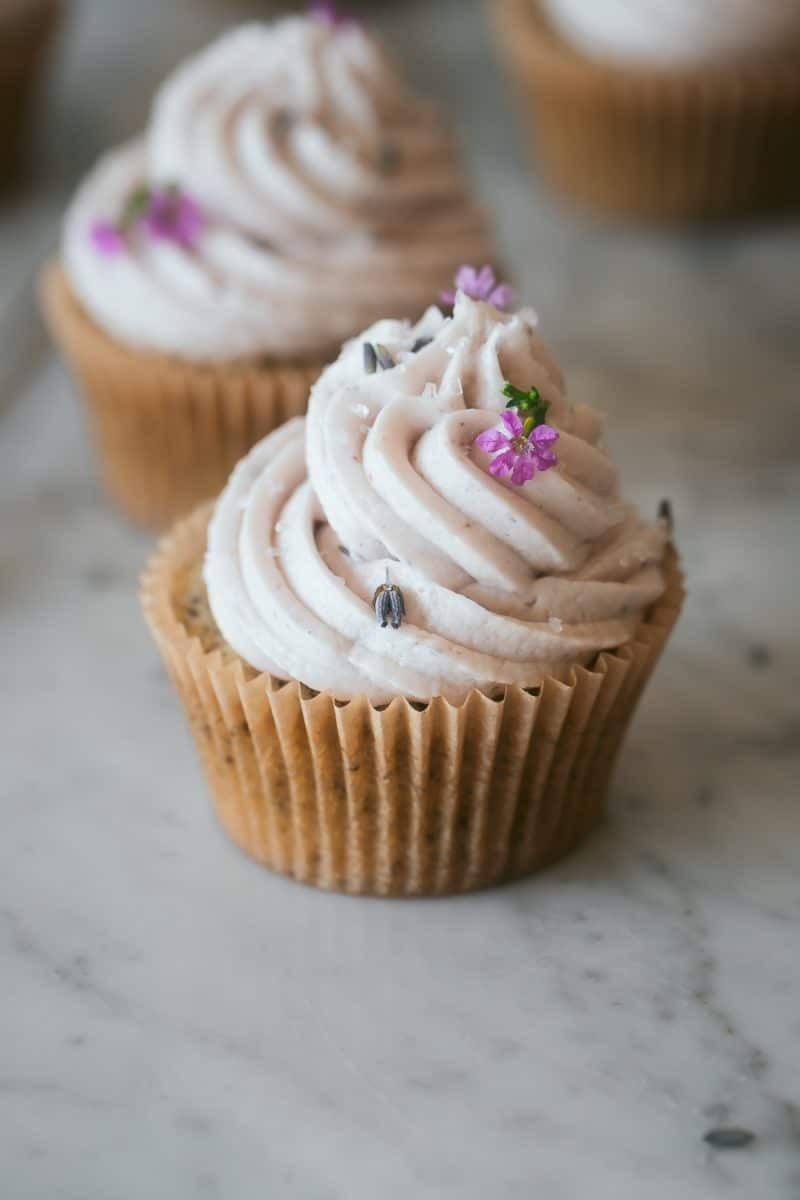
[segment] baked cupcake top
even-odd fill
[[[560,33],[584,53],[597,58],[676,67],[692,63],[711,63],[782,49],[793,40],[800,44],[800,3],[796,0],[591,0],[541,0],[543,7]]]
[[[439,695],[458,703],[473,687],[492,693],[507,683],[530,687],[631,639],[645,610],[664,590],[661,562],[667,533],[661,524],[645,524],[619,496],[617,471],[602,444],[602,418],[590,407],[568,403],[559,369],[536,332],[536,316],[529,308],[512,315],[459,291],[452,318],[431,307],[418,324],[383,320],[349,343],[312,389],[308,418],[290,422],[257,445],[236,468],[210,522],[205,576],[212,613],[226,641],[254,668],[347,698],[363,693],[378,704],[398,694],[421,701]],[[474,277],[461,280],[474,295],[496,294]]]
[[[388,311],[415,319],[466,256],[492,257],[483,213],[469,198],[453,142],[431,107],[412,96],[375,40],[359,25],[326,17],[324,13],[237,28],[174,72],[157,95],[145,136],[103,157],[80,188],[66,216],[62,256],[73,291],[99,326],[131,346],[198,361],[226,362],[240,359],[315,360],[334,354],[344,339]]]

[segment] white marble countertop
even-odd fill
[[[419,79],[455,107],[479,186],[497,210],[505,253],[571,373],[573,390],[606,408],[631,495],[652,511],[662,494],[672,496],[691,586],[689,604],[628,741],[605,828],[569,860],[538,878],[490,894],[438,902],[374,902],[319,894],[270,875],[240,855],[216,828],[184,721],[138,613],[135,580],[151,542],[124,526],[99,500],[74,394],[32,314],[32,277],[55,237],[55,219],[70,185],[100,147],[131,130],[162,70],[241,7],[233,3],[89,0],[77,7],[58,52],[34,189],[0,211],[0,742],[0,1195],[5,1200],[529,1200],[724,1200],[800,1198],[800,878],[797,505],[800,450],[800,226],[756,226],[682,235],[598,224],[556,203],[526,171],[505,90],[491,62],[477,2],[420,0],[376,6],[377,18]],[[717,1125],[744,1126],[757,1136],[747,1150],[710,1151],[702,1135]]]

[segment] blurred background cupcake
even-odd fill
[[[0,0],[0,191],[4,191],[16,182],[24,164],[26,143],[35,93],[43,62],[61,11],[60,0]]]
[[[342,341],[384,312],[415,318],[434,300],[464,259],[493,257],[484,213],[470,198],[453,142],[433,108],[410,93],[374,38],[329,5],[315,5],[309,15],[237,28],[173,73],[157,96],[145,136],[103,157],[77,192],[65,218],[60,259],[45,272],[43,296],[49,324],[85,391],[108,489],[124,511],[137,522],[159,526],[220,489],[231,467],[253,442],[291,415],[304,411],[310,384]]]
[[[800,107],[800,4],[792,0],[531,0],[494,0],[493,9],[498,40],[510,63],[524,112],[541,164],[554,184],[580,201],[603,210],[660,218],[704,217],[787,207],[800,202],[800,170],[795,149]]]

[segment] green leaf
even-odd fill
[[[534,423],[532,429],[544,423],[549,406],[549,402],[543,399],[537,388],[533,386],[526,392],[507,381],[503,385],[502,394],[510,398],[505,408],[516,408],[531,415]]]
[[[124,208],[120,224],[122,228],[127,228],[142,216],[147,209],[150,201],[150,188],[142,187],[134,191],[128,199]]]

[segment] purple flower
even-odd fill
[[[89,232],[90,239],[94,247],[103,255],[107,257],[114,257],[124,252],[127,247],[123,233],[112,223],[104,220],[97,220],[92,225]]]
[[[174,242],[187,250],[193,249],[206,224],[205,218],[199,206],[191,196],[177,188],[154,189],[150,194],[148,205],[141,218],[141,224],[154,239]]]
[[[521,485],[533,478],[537,471],[545,471],[556,465],[558,460],[549,448],[559,439],[559,433],[547,424],[534,425],[533,417],[523,421],[515,409],[507,409],[500,414],[506,432],[496,428],[485,431],[475,439],[474,445],[480,449],[495,456],[489,467],[490,473],[497,477],[509,475],[514,484]]]
[[[333,0],[313,0],[309,5],[309,15],[325,22],[332,27],[339,27],[354,24],[353,19],[340,12]]]
[[[144,186],[135,190],[128,198],[116,223],[100,220],[94,222],[89,231],[90,239],[98,251],[109,258],[124,252],[128,245],[127,236],[137,229],[142,229],[155,240],[170,241],[188,250],[192,250],[206,226],[206,219],[200,207],[192,197],[175,186],[152,189]]]
[[[461,265],[454,278],[455,291],[451,290],[442,292],[441,298],[446,305],[454,305],[457,290],[474,300],[488,302],[503,312],[514,301],[516,292],[507,283],[499,283],[491,266],[487,264],[479,270],[469,265]]]

